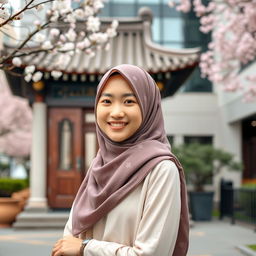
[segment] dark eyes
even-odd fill
[[[105,104],[110,104],[111,102],[111,101],[107,99],[103,99],[101,102]]]
[[[127,101],[126,99],[124,103],[127,104],[131,104],[136,103],[136,101],[131,99],[127,99]]]
[[[136,100],[132,99],[125,99],[124,102],[125,105],[129,105],[137,103]],[[102,99],[100,102],[103,104],[107,104],[108,105],[112,103],[111,100],[112,99]]]

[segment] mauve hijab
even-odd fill
[[[156,165],[160,162],[167,159],[173,161],[179,169],[181,189],[181,215],[178,234],[174,252],[171,256],[185,256],[188,248],[188,234],[189,230],[188,213],[185,182],[183,170],[178,160],[171,152],[164,128],[164,124],[161,106],[161,99],[159,90],[151,76],[144,70],[136,66],[125,64],[110,69],[103,77],[98,85],[95,103],[95,110],[103,88],[111,75],[118,72],[128,82],[135,94],[140,106],[142,114],[142,123],[139,129],[131,137],[124,141],[120,142],[113,142],[102,132],[96,122],[96,128],[99,150],[91,165],[85,178],[80,187],[74,202],[73,208],[72,225],[72,233],[76,236],[92,227],[98,221],[114,208],[123,199],[133,190],[138,186]]]

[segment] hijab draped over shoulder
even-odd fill
[[[184,174],[180,163],[172,153],[166,136],[161,106],[161,98],[159,90],[151,76],[144,70],[136,66],[124,64],[110,69],[103,77],[98,85],[95,103],[95,110],[104,86],[112,73],[119,73],[128,82],[135,94],[140,106],[142,114],[142,124],[135,134],[126,140],[121,142],[113,142],[102,132],[96,122],[96,128],[99,150],[91,165],[85,178],[81,185],[76,197],[73,205],[72,230],[73,235],[77,235],[89,229],[116,206],[122,200],[139,185],[154,167],[160,162],[164,160],[170,160],[174,162],[179,170],[181,185],[181,215],[178,235],[173,256],[181,256],[185,255],[188,247],[188,214]]]

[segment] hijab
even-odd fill
[[[171,152],[164,128],[164,123],[161,106],[161,98],[159,90],[153,78],[144,70],[136,66],[126,64],[122,64],[110,69],[102,78],[98,86],[95,102],[95,110],[103,89],[111,74],[118,73],[128,82],[134,92],[140,106],[142,115],[142,123],[139,129],[130,137],[124,141],[120,142],[115,142],[111,140],[104,134],[96,122],[96,130],[99,147],[98,152],[91,165],[86,176],[81,185],[75,199],[73,207],[72,228],[73,235],[77,235],[89,229],[116,206],[132,191],[137,187],[157,164],[164,160],[170,160],[174,162],[179,170],[181,189],[181,215],[178,235],[173,256],[185,256],[188,246],[188,233],[189,225],[185,182],[183,170],[178,160]]]

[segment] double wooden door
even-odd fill
[[[70,208],[81,183],[91,162],[97,151],[97,146],[95,130],[94,115],[92,110],[86,110],[79,108],[48,108],[48,153],[47,151],[48,160],[47,191],[48,203],[51,208]]]

